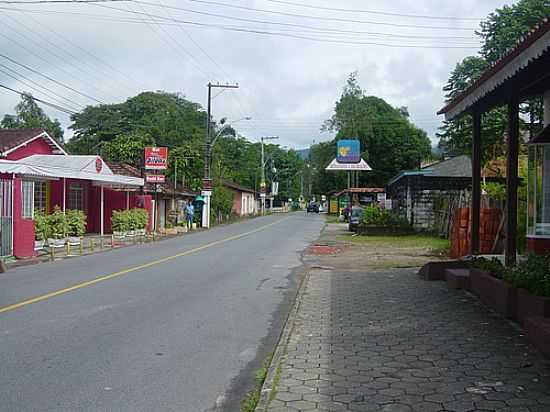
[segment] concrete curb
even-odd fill
[[[259,401],[255,409],[255,412],[267,412],[269,407],[271,393],[273,392],[278,367],[282,364],[286,355],[286,349],[294,328],[296,317],[302,302],[302,297],[310,275],[310,268],[307,268],[298,288],[294,305],[288,316],[284,327],[280,337],[274,354],[271,360],[267,374],[261,390]]]

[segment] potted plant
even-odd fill
[[[47,221],[46,216],[43,210],[35,210],[34,215],[35,240],[34,251],[43,249],[47,240],[49,236],[49,227]]]
[[[86,215],[82,211],[78,210],[67,210],[65,213],[67,225],[67,232],[68,238],[67,242],[72,245],[78,245],[81,243],[81,239],[84,235],[86,231]]]
[[[48,245],[52,247],[60,247],[65,244],[68,231],[67,219],[65,214],[57,205],[51,214],[47,215],[46,219],[49,231]]]
[[[516,290],[514,286],[505,280],[507,270],[498,259],[494,258],[490,260],[482,258],[476,258],[472,263],[472,269],[470,272],[470,287],[471,291],[480,297],[481,301],[496,311],[507,317],[512,317],[515,312],[516,302]]]

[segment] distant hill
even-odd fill
[[[309,159],[310,153],[310,149],[308,148],[304,149],[302,149],[296,150],[296,151],[300,157],[304,160],[305,160]]]

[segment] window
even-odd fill
[[[67,209],[85,211],[84,204],[84,191],[82,186],[78,183],[74,183],[69,186],[67,205]]]
[[[47,194],[48,186],[47,182],[43,181],[35,181],[34,184],[34,210],[38,210],[47,211]]]
[[[22,180],[22,217],[25,218],[32,219],[34,216],[34,181],[28,181]]]

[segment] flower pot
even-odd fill
[[[470,289],[474,294],[478,295],[480,299],[483,303],[504,316],[512,318],[516,311],[517,297],[516,289],[512,285],[505,281],[497,278],[486,272],[477,269],[473,269],[470,273]]]
[[[45,240],[35,240],[34,249],[36,251],[41,250],[45,248]]]
[[[66,242],[71,245],[80,245],[82,241],[83,240],[79,237],[71,237],[67,238]]]
[[[66,243],[66,239],[54,239],[50,238],[49,240],[48,238],[48,246],[50,247],[57,248],[64,247],[65,243]]]
[[[531,294],[527,289],[517,289],[517,304],[514,319],[523,324],[525,324],[528,317],[541,317],[545,318],[550,317],[550,298],[542,297]]]

